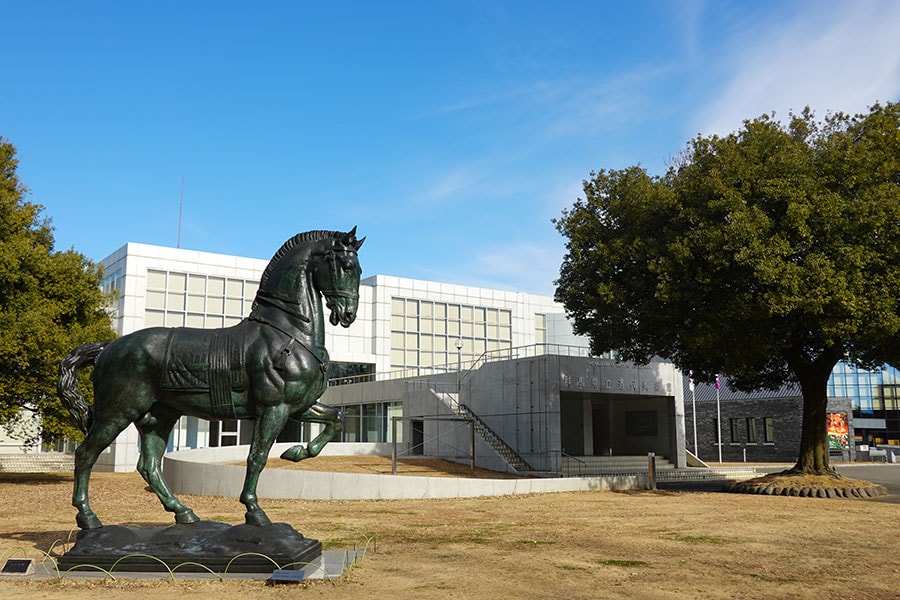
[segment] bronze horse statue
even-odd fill
[[[162,474],[161,465],[170,432],[182,414],[211,420],[248,419],[254,422],[241,500],[247,509],[245,520],[250,525],[267,525],[271,523],[257,501],[257,483],[275,439],[292,414],[301,421],[321,423],[326,427],[307,445],[292,446],[280,456],[294,462],[318,455],[324,445],[343,431],[342,411],[317,402],[326,389],[329,357],[324,345],[324,319],[322,295],[330,312],[330,324],[349,327],[356,319],[360,274],[358,251],[365,238],[357,240],[355,227],[350,232],[314,231],[298,234],[283,244],[265,269],[249,316],[233,327],[221,329],[146,328],[117,339],[80,346],[68,354],[61,363],[58,391],[62,401],[86,436],[75,452],[73,506],[77,508],[77,525],[84,530],[103,526],[89,505],[88,490],[91,471],[100,453],[132,422],[140,432],[141,448],[137,468],[167,510],[174,513],[176,523],[195,523],[200,519],[172,493]],[[93,364],[94,402],[90,407],[77,389],[77,376],[80,368]]]

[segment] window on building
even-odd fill
[[[258,282],[240,279],[151,269],[147,271],[145,305],[145,327],[153,326],[209,328],[219,328],[236,324],[249,313],[258,288]]]
[[[535,314],[535,344],[546,344],[546,339],[547,325],[546,320],[547,318],[545,314]]]
[[[375,381],[375,365],[370,363],[351,363],[332,361],[329,363],[328,376],[328,385],[332,386],[337,385],[342,385],[350,383],[358,383],[364,381]]]
[[[763,417],[764,435],[764,443],[774,443],[774,419],[771,417]]]
[[[740,442],[740,420],[737,418],[731,418],[729,422],[730,426],[730,442],[733,444]]]
[[[396,430],[397,442],[402,444],[403,440],[403,422],[399,418],[402,417],[403,411],[403,403],[400,401],[394,401],[392,402],[386,403],[386,411],[388,419],[388,434],[385,440],[387,442],[393,442],[393,432],[394,430],[392,424],[394,418],[398,418]]]
[[[384,403],[362,404],[362,441],[372,443],[385,441],[386,436],[386,415]]]
[[[345,417],[345,423],[341,442],[365,442],[376,443],[391,442],[391,418],[402,416],[402,401],[346,405],[342,407]],[[398,441],[402,441],[402,433],[403,423],[399,422],[397,428]]]
[[[752,444],[757,443],[756,426],[756,419],[753,417],[748,417],[746,420],[747,443]]]
[[[234,446],[239,444],[239,424],[237,420],[225,420],[223,421],[210,421],[209,444],[211,447],[228,446]]]
[[[345,416],[345,421],[342,441],[347,442],[358,442],[362,441],[361,405],[351,405],[349,406],[344,406],[343,409]]]
[[[107,308],[109,313],[112,318],[117,318],[119,314],[118,302],[114,300],[121,300],[122,282],[123,280],[121,268],[112,273],[106,275],[101,283],[101,290],[104,295],[108,295],[116,294],[116,296]]]
[[[453,371],[471,364],[485,353],[509,350],[512,344],[512,314],[510,310],[394,297],[391,303],[391,370],[414,374]]]

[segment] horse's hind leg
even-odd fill
[[[74,485],[72,505],[79,510],[76,519],[77,525],[82,529],[93,529],[102,527],[102,523],[89,506],[88,494],[89,482],[92,469],[101,452],[111,444],[115,439],[131,422],[125,417],[119,415],[114,417],[103,420],[96,419],[82,442],[75,451]]]
[[[298,462],[304,459],[317,456],[325,445],[343,431],[344,423],[344,414],[339,408],[316,402],[299,417],[300,421],[324,423],[326,428],[304,447],[302,444],[293,446],[280,455],[282,459]]]
[[[192,510],[181,503],[172,492],[164,478],[161,471],[162,457],[165,452],[169,435],[179,415],[164,410],[155,410],[148,413],[136,423],[141,435],[141,451],[137,467],[139,472],[155,493],[167,511],[175,513],[175,523],[186,524],[194,523],[200,520]]]

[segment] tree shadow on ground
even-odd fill
[[[25,473],[3,472],[0,475],[0,483],[25,484],[59,484],[65,482],[73,482],[74,478],[72,474],[62,473]]]

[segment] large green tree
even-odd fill
[[[106,308],[108,304],[100,289],[102,275],[101,268],[74,250],[55,251],[53,232],[49,220],[41,215],[43,207],[26,200],[28,189],[18,180],[16,151],[12,144],[0,137],[0,425],[12,425],[38,412],[44,435],[81,436],[55,394],[59,362],[68,351],[80,344],[115,337]]]
[[[594,172],[584,184],[584,195],[554,223],[568,241],[555,298],[564,304],[578,334],[588,335],[594,352],[616,350],[624,359],[642,363],[657,355],[709,381],[718,373],[727,374],[730,384],[741,390],[772,389],[786,382],[799,382],[803,397],[803,427],[795,473],[835,475],[828,459],[826,422],[827,382],[835,363],[844,359],[869,368],[887,363],[900,365],[900,104],[874,104],[865,115],[830,114],[820,121],[808,109],[785,125],[766,115],[745,122],[740,131],[726,136],[696,137],[663,176],[652,176],[640,167]]]

